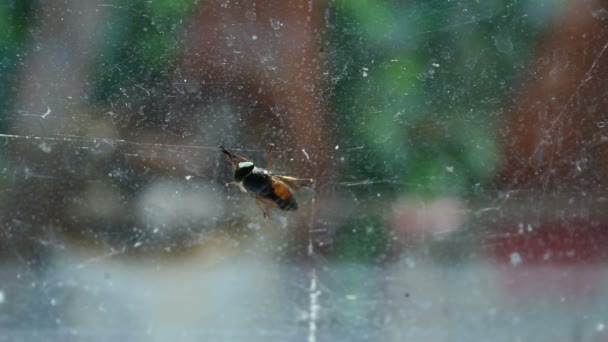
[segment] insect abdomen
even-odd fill
[[[293,196],[285,200],[283,200],[279,198],[275,199],[275,201],[278,205],[280,209],[289,211],[290,210],[297,210],[298,208],[297,202],[296,202],[294,197]]]
[[[296,200],[288,186],[281,182],[273,180],[272,185],[273,193],[275,198],[273,199],[280,209],[285,210],[296,210],[298,207]]]

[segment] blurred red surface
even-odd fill
[[[540,297],[557,297],[561,301],[578,301],[591,298],[601,294],[605,285],[603,281],[605,264],[608,259],[608,225],[604,224],[595,225],[582,220],[546,222],[534,227],[526,225],[517,225],[500,229],[501,233],[488,238],[482,243],[488,256],[495,261],[499,272],[498,280],[504,285],[507,294],[516,298],[524,299]]]

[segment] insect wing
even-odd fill
[[[262,210],[264,218],[268,218],[269,214],[269,209],[271,209],[278,208],[278,204],[271,200],[266,198],[254,195],[253,194],[254,200],[255,198],[257,206]]]
[[[258,204],[258,205],[269,208],[278,208],[278,204],[273,201],[273,200],[259,196],[255,195],[253,195],[254,198]]]
[[[272,177],[275,179],[280,181],[286,185],[293,189],[298,189],[303,186],[307,187],[311,187],[314,183],[313,179],[298,178],[287,176],[281,176],[273,175]]]
[[[284,185],[288,189],[290,193],[297,197],[297,202],[301,203],[308,202],[314,197],[314,180],[307,178],[298,178],[287,176],[273,176],[274,182]],[[296,201],[294,196],[293,202]]]

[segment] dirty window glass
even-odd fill
[[[269,341],[603,341],[608,339],[608,99],[608,4],[599,0],[390,1],[386,0],[269,1],[167,0],[139,1],[5,1],[0,4],[0,325],[1,341]]]

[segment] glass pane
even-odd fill
[[[236,1],[163,0],[145,1],[3,1],[0,10],[0,341],[198,341],[202,340],[241,341],[605,341],[608,336],[608,100],[608,8],[605,1],[422,1],[418,0]]]

